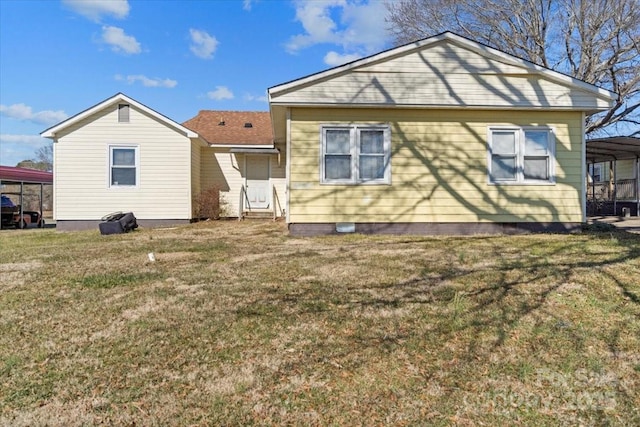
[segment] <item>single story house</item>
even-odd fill
[[[616,98],[616,94],[457,35],[448,32],[270,88],[268,90],[275,142],[286,146],[287,180],[286,220],[292,234],[314,234],[340,231],[410,233],[453,233],[458,234],[528,230],[573,230],[586,221],[585,115],[610,108]]]
[[[181,125],[121,93],[41,133],[54,140],[55,214],[59,229],[91,228],[110,211],[134,211],[142,226],[186,222],[197,218],[197,195],[209,188],[218,188],[228,216],[239,217],[254,213],[284,217],[293,235],[352,232],[455,234],[541,230],[573,230],[586,221],[585,114],[607,110],[616,99],[616,94],[448,32],[269,88],[269,113],[204,111]]]
[[[241,112],[203,111],[184,124],[180,124],[122,93],[118,93],[94,106],[44,131],[41,135],[54,140],[54,216],[59,230],[74,230],[96,228],[102,217],[114,211],[133,211],[141,226],[157,226],[187,223],[198,218],[198,198],[201,192],[211,188],[219,189],[225,216],[242,216],[254,214],[282,216],[284,197],[284,159],[273,143],[269,112]]]

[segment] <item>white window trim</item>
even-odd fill
[[[556,184],[555,162],[556,156],[556,147],[555,128],[547,126],[489,126],[487,130],[487,180],[489,185],[524,185],[547,186]],[[526,131],[546,131],[549,135],[549,179],[545,180],[525,179],[524,176],[525,138],[524,136]],[[492,173],[491,167],[492,163],[492,135],[494,131],[512,131],[516,132],[516,180],[493,180]]]
[[[320,177],[319,182],[323,185],[391,185],[391,126],[388,124],[324,124],[320,126]],[[350,130],[350,145],[351,165],[352,179],[325,179],[325,153],[326,143],[324,135],[326,130]],[[384,138],[383,145],[385,170],[383,179],[359,179],[359,155],[358,132],[362,130],[378,130],[383,131]]]
[[[138,188],[140,184],[140,168],[139,145],[125,144],[112,144],[108,146],[108,160],[107,187],[113,189],[129,189]],[[112,185],[113,154],[113,149],[133,149],[135,153],[136,185]]]

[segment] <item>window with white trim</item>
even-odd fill
[[[555,182],[554,168],[555,160],[555,141],[552,129],[544,127],[513,128],[509,127],[494,127],[489,129],[488,135],[489,141],[488,165],[489,173],[489,182],[494,183],[516,183],[547,184]]]
[[[138,147],[134,146],[110,146],[110,163],[109,167],[110,173],[109,181],[111,187],[133,187],[137,186],[138,180]]]
[[[390,162],[391,133],[389,125],[328,125],[321,128],[321,183],[338,184],[355,184],[359,183],[378,184],[389,184],[391,175]]]

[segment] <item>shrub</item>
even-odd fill
[[[218,219],[225,214],[226,201],[220,199],[220,188],[215,185],[201,191],[196,197],[194,202],[195,210],[195,217],[198,219]]]

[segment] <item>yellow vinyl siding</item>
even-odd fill
[[[616,166],[616,175],[618,180],[623,179],[631,179],[635,178],[635,159],[627,159],[625,160],[618,160]],[[602,165],[602,172],[601,179],[604,181],[609,181],[611,171],[613,170],[609,162],[603,162]]]
[[[617,179],[631,179],[635,178],[635,159],[630,159],[626,160],[618,160],[616,167],[616,171]]]
[[[400,109],[315,109],[292,108],[291,128],[290,223],[357,222],[580,222],[582,210],[580,198],[582,173],[581,160],[581,113],[575,112],[441,110],[436,111]],[[388,123],[391,127],[391,185],[328,185],[319,183],[320,159],[320,125],[341,123]],[[490,185],[487,176],[487,126],[549,126],[555,130],[556,185]]]
[[[117,106],[114,104],[67,128],[56,137],[56,220],[95,220],[112,211],[131,211],[140,219],[191,219],[191,141],[185,136],[131,105],[129,123],[118,123]],[[114,188],[109,185],[109,145],[137,146],[139,158],[138,169],[139,184],[134,188]]]
[[[574,109],[588,109],[607,106],[607,101],[594,97],[592,93],[551,80],[542,74],[530,74],[531,70],[524,67],[508,64],[496,58],[489,58],[471,50],[448,42],[442,42],[425,49],[396,57],[386,58],[381,62],[362,66],[324,80],[314,81],[293,91],[273,94],[272,100],[279,103],[290,104],[309,102],[334,104],[339,103],[347,104],[410,105],[420,106],[431,105],[456,107],[523,108],[533,108],[548,107]]]

